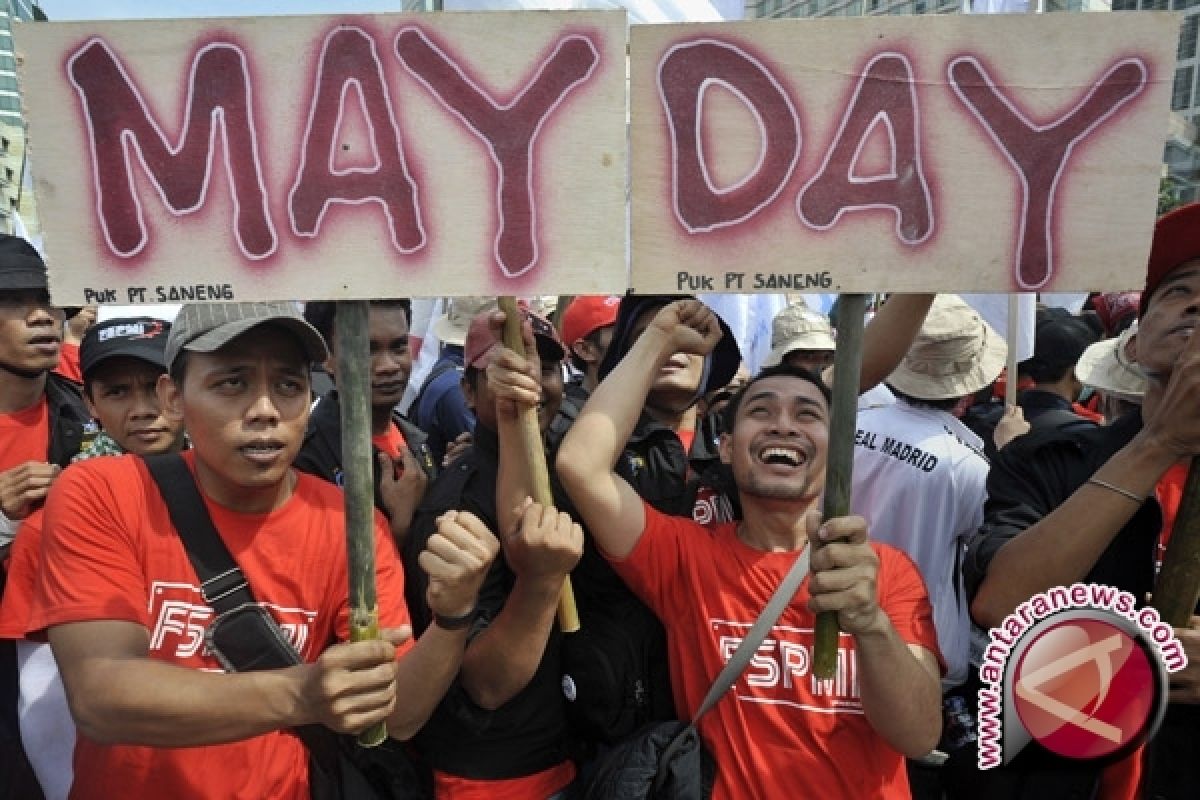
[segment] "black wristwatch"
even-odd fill
[[[461,630],[470,626],[474,620],[477,614],[477,607],[473,607],[470,611],[465,614],[458,616],[446,616],[433,612],[433,622],[442,629],[448,631],[454,631]]]

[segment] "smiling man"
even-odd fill
[[[159,395],[167,416],[186,425],[193,447],[183,456],[216,528],[258,601],[302,659],[298,667],[242,673],[226,672],[204,638],[213,614],[164,501],[142,460],[134,456],[94,459],[66,470],[46,501],[44,563],[29,629],[47,631],[80,735],[74,761],[77,776],[70,797],[308,798],[308,760],[304,745],[288,729],[317,723],[348,734],[384,721],[391,736],[407,739],[422,725],[459,668],[466,632],[446,622],[468,614],[499,543],[469,515],[447,515],[419,562],[429,575],[427,599],[435,621],[418,643],[409,642],[402,570],[381,517],[375,523],[378,606],[385,639],[348,643],[346,540],[342,493],[326,482],[291,468],[309,418],[309,367],[328,355],[321,336],[286,303],[184,305],[166,343],[169,375],[160,378]]]
[[[865,521],[853,516],[819,524],[819,499],[823,488],[829,417],[829,391],[817,375],[786,366],[766,370],[730,401],[718,449],[721,462],[731,466],[744,521],[711,526],[657,512],[613,469],[650,391],[662,382],[662,367],[712,352],[722,334],[715,315],[695,300],[667,304],[655,314],[631,349],[595,390],[562,444],[556,461],[559,477],[606,559],[666,626],[671,680],[680,718],[690,718],[745,631],[756,618],[800,552],[816,539],[826,544],[811,555],[812,572],[768,636],[770,648],[699,723],[700,734],[718,764],[714,799],[811,796],[908,798],[904,756],[922,756],[935,746],[940,730],[939,664],[929,601],[919,574],[907,556],[885,545],[868,544]],[[836,611],[841,629],[838,680],[823,684],[810,676],[814,611]]]

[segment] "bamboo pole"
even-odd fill
[[[344,496],[348,555],[349,619],[350,639],[354,642],[379,638],[378,605],[376,591],[373,472],[372,451],[370,439],[368,306],[366,301],[337,302],[335,323],[342,444],[342,463],[345,475]],[[359,744],[367,747],[379,745],[387,738],[386,725],[382,722],[358,735]]]
[[[1011,292],[1008,297],[1007,332],[1007,366],[1005,392],[1005,402],[1006,410],[1017,405],[1018,374],[1017,346],[1020,333],[1019,304],[1019,295]]]
[[[824,492],[823,521],[849,514],[852,482],[853,448],[862,358],[863,329],[867,296],[863,294],[843,294],[839,301],[837,333],[825,488]],[[817,615],[814,638],[813,674],[821,680],[832,679],[836,673],[839,631],[836,612],[823,612]]]
[[[1188,628],[1200,594],[1200,464],[1193,457],[1189,470],[1173,530],[1153,594],[1153,605],[1168,624],[1180,628]]]
[[[521,432],[522,446],[525,451],[531,474],[530,478],[534,501],[545,507],[553,506],[554,502],[549,482],[544,444],[538,422],[536,409],[524,408],[519,411],[519,424]],[[498,301],[499,308],[505,312],[504,345],[515,352],[527,355],[522,334],[522,317],[513,296],[499,296]],[[579,630],[580,624],[569,575],[564,581],[559,599],[558,619],[561,630],[570,634]]]

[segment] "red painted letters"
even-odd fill
[[[250,259],[263,259],[277,249],[277,237],[269,215],[253,117],[252,91],[244,54],[233,44],[215,43],[203,47],[194,58],[188,80],[188,92],[179,142],[172,147],[128,74],[104,41],[92,38],[68,60],[68,74],[79,95],[88,129],[97,211],[107,243],[114,254],[128,258],[142,252],[149,239],[131,163],[135,154],[170,213],[181,215],[199,210],[206,200],[211,178],[213,156],[218,138],[224,144],[228,179],[233,192],[235,210],[234,231],[243,254]],[[121,143],[121,158],[98,155],[115,143]]]
[[[315,84],[315,90],[295,183],[289,195],[289,211],[293,231],[299,236],[316,237],[330,203],[354,205],[377,202],[386,213],[394,247],[402,253],[413,253],[425,244],[425,232],[421,224],[416,184],[409,173],[398,128],[374,40],[364,30],[343,25],[331,31],[326,38]],[[337,169],[338,138],[350,89],[354,89],[369,129],[373,160],[372,166]]]
[[[534,149],[539,130],[572,89],[588,79],[600,60],[595,44],[582,35],[569,35],[560,40],[552,54],[543,61],[533,78],[508,102],[502,105],[483,89],[480,82],[417,27],[406,27],[397,34],[394,48],[406,68],[452,113],[488,146],[497,174],[497,204],[499,217],[494,249],[496,260],[507,277],[521,276],[538,262],[538,250],[534,188]]]
[[[1021,289],[1032,290],[1045,285],[1054,274],[1054,207],[1057,187],[1066,169],[1072,150],[1122,106],[1142,91],[1148,78],[1148,71],[1140,59],[1126,59],[1113,66],[1068,113],[1048,124],[1035,124],[1008,98],[1001,94],[983,65],[971,55],[953,59],[947,70],[953,89],[1017,172],[1022,188],[1022,213],[1017,227],[1016,280]]]
[[[734,45],[710,39],[699,39],[676,45],[669,50],[659,63],[658,88],[670,130],[673,202],[677,219],[689,233],[705,232],[745,222],[774,201],[788,181],[800,155],[801,138],[799,118],[786,91],[760,61]],[[759,125],[760,151],[756,166],[736,184],[721,188],[714,186],[704,159],[700,129],[705,91],[715,83],[729,90],[746,105]]]
[[[913,245],[925,241],[933,231],[933,214],[930,190],[921,162],[918,106],[912,69],[905,56],[895,53],[881,53],[874,57],[865,69],[822,166],[800,193],[797,202],[797,212],[804,223],[817,230],[831,229],[846,210],[889,209],[895,212],[897,237],[906,244]],[[861,176],[856,170],[863,147],[880,126],[884,126],[890,147],[890,169],[882,174]]]

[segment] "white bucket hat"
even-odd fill
[[[1082,383],[1104,393],[1132,402],[1140,402],[1146,388],[1146,379],[1140,368],[1127,354],[1127,344],[1136,333],[1137,327],[1136,322],[1117,337],[1103,340],[1087,347],[1076,366],[1076,375]]]
[[[1007,345],[997,332],[983,320],[979,313],[954,294],[938,294],[920,331],[902,362],[885,382],[910,397],[929,400],[952,399],[972,394],[992,383],[1005,365]]]
[[[780,311],[774,318],[772,322],[771,352],[762,364],[766,367],[778,365],[788,353],[798,350],[821,351],[834,351],[836,346],[832,327],[827,316],[806,306],[802,301],[788,306]]]

